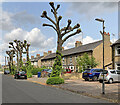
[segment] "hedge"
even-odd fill
[[[64,83],[64,79],[59,77],[50,77],[46,82],[46,84],[55,85],[56,84],[60,84]]]

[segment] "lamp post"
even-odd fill
[[[102,33],[103,43],[103,77],[102,90],[102,94],[105,94],[105,89],[104,76],[104,69],[105,71],[104,62],[104,28],[105,30],[104,22],[106,22],[102,19],[100,19],[96,18],[95,20],[103,23],[103,32],[100,31],[101,35]]]

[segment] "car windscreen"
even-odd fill
[[[85,72],[90,72],[91,69],[85,69],[84,73]]]
[[[21,74],[25,74],[25,72],[23,71],[18,72]]]
[[[106,74],[109,72],[107,70],[103,70],[102,73],[103,75],[103,73]]]

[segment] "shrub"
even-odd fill
[[[32,77],[32,73],[27,73],[27,78],[31,78]]]
[[[31,70],[32,75],[37,75],[39,73],[37,72],[41,72],[43,69],[47,69],[45,68],[35,68]]]
[[[59,77],[51,77],[45,82],[48,84],[52,85],[56,84],[60,84],[64,83],[64,79]]]

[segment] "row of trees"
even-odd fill
[[[29,62],[29,50],[30,44],[26,42],[28,41],[24,40],[24,42],[23,42],[19,40],[14,40],[13,42],[9,42],[9,46],[10,50],[8,51],[6,51],[7,56],[8,54],[7,60],[8,58],[8,63],[10,71],[10,72],[14,72],[14,69],[15,65],[13,63],[13,59],[16,55],[17,67],[16,65],[17,69],[16,67],[17,71],[22,69],[23,63],[22,59],[23,61],[23,54],[27,54],[26,55],[27,62]]]

